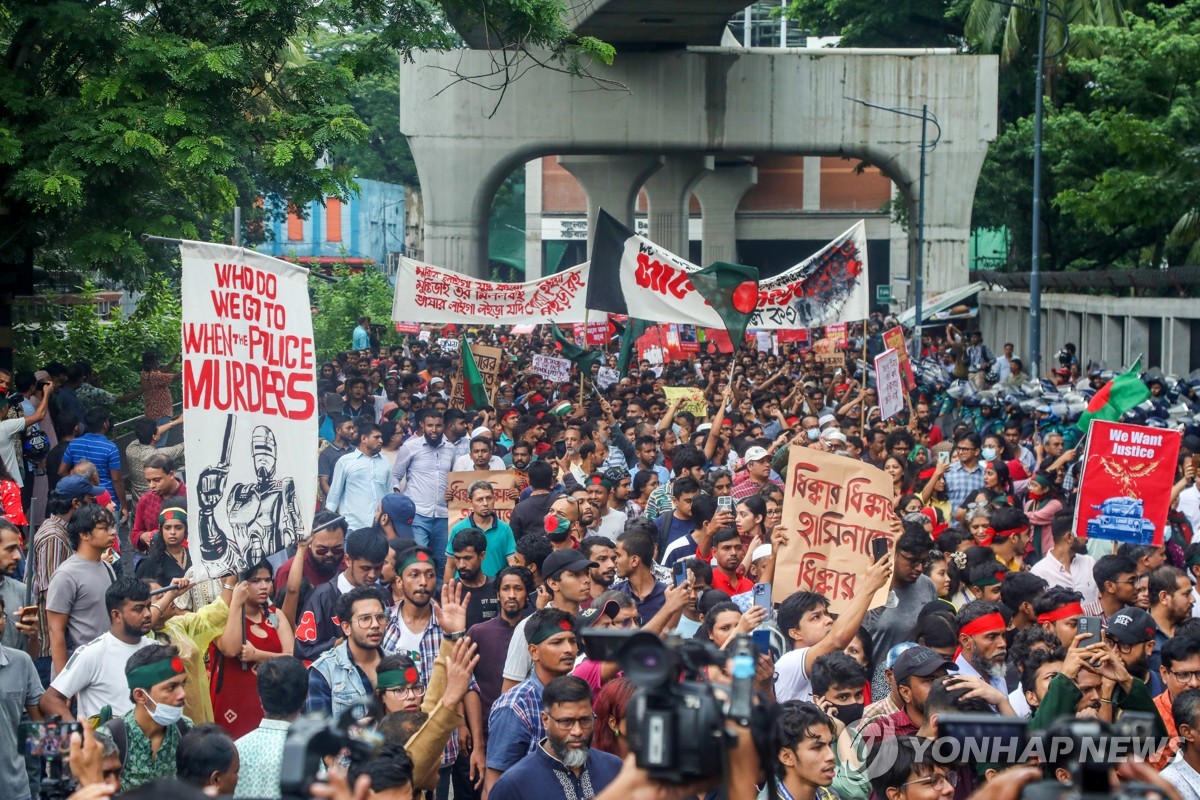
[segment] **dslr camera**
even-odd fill
[[[280,775],[282,800],[311,800],[311,786],[323,777],[327,769],[339,759],[347,765],[368,761],[380,751],[384,739],[374,728],[383,714],[377,703],[365,698],[353,705],[337,719],[317,713],[302,715],[292,725],[285,740]]]
[[[708,642],[671,636],[664,639],[648,631],[584,630],[580,632],[585,652],[593,660],[618,662],[625,678],[637,687],[626,710],[628,740],[637,763],[652,779],[676,785],[721,776],[727,752],[736,742],[736,736],[725,728],[727,718],[748,726],[753,710],[753,685],[756,661],[750,637],[741,635],[724,652]],[[707,666],[725,667],[732,653],[734,680],[727,699],[719,697],[713,684],[700,681]]]

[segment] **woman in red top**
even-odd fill
[[[292,653],[294,641],[292,629],[287,620],[270,602],[272,583],[271,570],[267,561],[249,567],[233,591],[226,627],[210,653],[211,673],[210,682],[214,719],[236,739],[256,729],[262,720],[263,712],[257,690],[257,664]]]
[[[24,529],[28,523],[23,507],[20,488],[0,461],[0,515],[4,516],[11,523]],[[7,442],[2,443],[7,446]]]

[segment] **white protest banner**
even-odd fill
[[[421,330],[418,334],[419,341],[426,343],[430,341],[431,335],[431,331],[425,330]]]
[[[748,326],[756,329],[811,328],[866,319],[869,313],[867,246],[864,221],[860,221],[816,253],[778,276],[760,279],[757,308]]]
[[[896,349],[889,349],[875,357],[875,366],[877,389],[881,419],[885,421],[900,412],[905,406],[905,393],[903,379],[901,371],[899,353]]]
[[[887,473],[862,461],[797,445],[790,446],[781,524],[787,531],[787,543],[777,555],[772,595],[777,604],[799,590],[815,591],[829,600],[831,613],[839,615],[862,589],[865,574],[872,561],[872,540],[878,538],[893,539],[891,524],[895,517],[892,479]],[[887,597],[886,585],[875,594],[870,607],[882,605]]]
[[[307,269],[239,247],[183,240],[180,245],[182,264],[183,402],[188,421],[184,436],[190,465],[187,477],[191,556],[199,571],[211,577],[235,573],[287,547],[308,530],[317,495],[317,406],[311,309]]]
[[[552,318],[560,323],[583,322],[586,313],[585,301],[589,267],[586,263],[538,280],[525,283],[498,283],[471,278],[460,273],[426,264],[401,256],[397,273],[392,315],[393,319],[420,322],[475,324],[497,324],[540,323]]]
[[[571,362],[567,359],[540,354],[534,354],[531,367],[533,372],[549,380],[557,382],[569,382]]]
[[[437,346],[443,353],[450,354],[455,354],[458,352],[460,345],[460,340],[456,338],[438,338],[436,341]]]
[[[604,390],[620,382],[620,375],[618,370],[607,367],[600,367],[596,376],[596,383],[598,387]]]

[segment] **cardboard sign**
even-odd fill
[[[676,398],[684,398],[677,410],[690,412],[699,419],[707,416],[708,406],[701,389],[697,387],[670,387],[661,387],[666,399],[669,404],[674,402]]]
[[[890,526],[895,517],[892,479],[884,472],[861,461],[796,445],[790,447],[782,522],[787,531],[787,543],[777,557],[773,594],[774,602],[779,603],[798,590],[812,590],[831,600],[830,613],[840,614],[861,589],[862,577],[871,563],[871,541],[876,538],[893,539]],[[871,607],[882,605],[887,595],[886,585],[873,599]]]
[[[885,421],[897,414],[905,407],[904,392],[900,367],[900,362],[898,351],[894,349],[889,349],[875,357],[875,365],[877,389],[881,419]]]
[[[508,523],[520,493],[516,486],[517,473],[510,470],[451,471],[448,476],[448,487],[452,494],[448,502],[449,524],[450,528],[470,514],[473,509],[468,492],[469,485],[479,480],[486,480],[491,483],[495,492],[495,511],[499,519]]]
[[[539,354],[535,354],[532,359],[532,371],[548,380],[561,383],[569,381],[571,364],[570,360],[563,358]]]
[[[183,404],[189,420],[184,436],[192,466],[187,473],[188,514],[194,522],[189,549],[199,577],[234,574],[289,546],[308,531],[317,496],[316,471],[317,402],[311,304],[308,291],[308,269],[249,250],[218,244],[181,241],[182,274]]]
[[[599,388],[605,390],[620,382],[620,375],[617,369],[606,367],[600,367],[596,376],[596,383]]]
[[[1178,431],[1097,420],[1093,420],[1089,429],[1074,520],[1074,530],[1077,537],[1109,540],[1161,546],[1182,436]]]
[[[476,343],[469,345],[482,379],[486,394],[489,399],[495,399],[495,391],[498,385],[502,359],[504,354],[501,348]],[[461,360],[450,401],[450,406],[456,408],[463,408],[464,402],[463,392],[464,382],[462,371]]]
[[[882,333],[885,348],[895,349],[899,356],[901,372],[904,378],[905,387],[909,392],[916,388],[915,377],[901,326],[897,326]]]

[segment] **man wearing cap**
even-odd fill
[[[925,722],[925,703],[933,682],[959,669],[955,663],[946,659],[928,647],[918,646],[909,647],[897,657],[891,669],[896,687],[895,697],[898,710],[891,714],[874,720],[862,728],[862,736],[865,743],[872,744],[892,736],[907,736],[915,734]]]
[[[774,484],[782,488],[782,483],[771,478],[771,455],[765,448],[758,446],[752,446],[746,452],[742,462],[742,469],[734,479],[731,494],[735,500],[739,501],[758,493],[769,484]]]
[[[1135,606],[1130,606],[1120,610],[1109,619],[1105,632],[1105,640],[1118,655],[1131,675],[1149,685],[1152,696],[1161,693],[1163,688],[1161,677],[1151,670],[1151,655],[1157,648],[1156,636],[1158,629],[1152,617],[1145,611]]]
[[[473,511],[451,529],[447,550],[448,561],[444,574],[445,582],[454,578],[454,565],[449,561],[454,555],[453,544],[455,536],[461,531],[472,528],[479,530],[486,538],[486,549],[482,566],[482,574],[490,579],[509,564],[516,551],[516,544],[512,528],[495,513],[495,493],[493,485],[488,480],[475,480],[467,488]]]
[[[982,678],[1007,696],[1006,668],[1007,646],[1005,635],[1007,626],[998,603],[977,600],[966,605],[958,611],[955,621],[959,629],[960,652],[955,661],[959,674]]]
[[[168,778],[176,775],[176,752],[184,735],[193,725],[183,714],[183,705],[186,695],[186,674],[176,646],[153,643],[130,656],[124,670],[129,694],[133,698],[134,708],[123,715],[110,720],[105,724],[118,746],[122,762],[121,785],[125,792],[159,778]]]
[[[582,603],[591,599],[590,570],[599,566],[585,557],[577,549],[554,549],[542,564],[543,590],[551,597],[546,607],[564,611],[573,617],[580,612]],[[524,632],[529,622],[529,617],[518,624],[511,641],[504,667],[504,687],[506,691],[528,677],[532,665],[531,650],[524,645],[526,637]]]
[[[629,504],[632,480],[630,472],[623,466],[615,466],[607,469],[603,473],[612,486],[609,497],[609,507],[614,511],[628,518],[634,518],[637,514],[635,508]]]
[[[543,608],[523,621],[525,648],[533,668],[527,678],[502,694],[491,708],[488,725],[487,768],[484,791],[488,792],[504,772],[511,768],[535,748],[545,735],[542,699],[543,690],[553,679],[570,674],[578,652],[574,615],[558,608]],[[522,631],[514,632],[513,645],[519,644]]]
[[[1047,581],[1051,587],[1060,586],[1079,592],[1085,602],[1096,600],[1099,594],[1093,573],[1096,561],[1086,553],[1086,542],[1075,535],[1073,517],[1069,511],[1056,515],[1051,525],[1053,544],[1051,550],[1031,568],[1031,572]]]
[[[416,514],[414,502],[404,494],[399,492],[391,492],[381,500],[376,517],[376,523],[384,532],[389,542],[395,539],[414,541],[414,536],[412,524]]]

